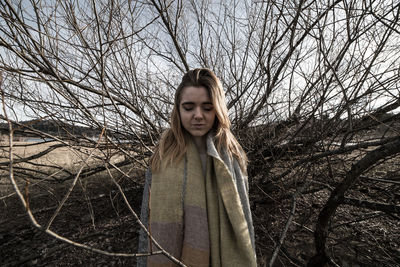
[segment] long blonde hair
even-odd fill
[[[225,147],[230,157],[234,156],[238,161],[242,171],[246,172],[247,162],[247,157],[241,146],[232,133],[230,129],[231,123],[228,116],[228,110],[226,105],[225,96],[221,82],[211,70],[206,68],[199,68],[188,71],[183,77],[182,80],[175,93],[174,106],[171,115],[170,125],[172,126],[164,132],[155,150],[153,155],[150,159],[150,165],[152,172],[160,171],[162,162],[167,165],[180,162],[186,152],[189,133],[182,127],[179,111],[179,107],[181,99],[181,94],[184,88],[189,86],[200,87],[205,87],[208,92],[216,114],[216,117],[213,129],[215,133],[216,148],[220,154],[222,147]]]

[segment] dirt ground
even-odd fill
[[[102,186],[86,192],[90,201],[86,200],[78,190],[72,194],[64,209],[56,219],[51,229],[55,232],[72,240],[111,252],[134,253],[137,247],[137,233],[138,227],[117,190]],[[35,229],[30,223],[16,197],[11,197],[1,201],[0,245],[0,266],[131,266],[135,264],[135,258],[117,257],[110,257],[68,245],[49,236]],[[363,211],[365,216],[371,217],[357,222],[350,218],[360,210],[342,207],[341,217],[335,223],[335,232],[330,241],[330,247],[337,260],[338,266],[398,266],[400,251],[399,242],[400,234],[398,221],[389,218],[380,212]],[[268,263],[274,247],[274,242],[278,240],[286,220],[291,203],[290,199],[283,199],[279,204],[276,200],[259,197],[265,192],[254,192],[252,200],[254,223],[256,231],[256,242],[259,266],[263,266]],[[310,200],[305,198],[298,202],[297,215],[290,229],[275,266],[304,266],[307,261],[314,253],[312,231],[312,224],[317,214],[312,211],[308,205]],[[51,216],[54,209],[42,209],[49,206],[52,201],[44,197],[33,202],[31,207],[39,222],[43,223]],[[134,209],[138,212],[140,204],[142,188],[133,184],[125,183],[126,195]],[[327,192],[320,192],[311,196],[314,200],[312,205],[316,206],[321,205],[319,199],[325,198],[317,194],[327,194]],[[370,242],[360,242],[364,239],[368,239],[375,230],[375,244],[372,248]],[[94,222],[89,214],[92,206]],[[385,256],[386,255],[393,258],[390,262]],[[371,252],[368,259],[367,251]]]
[[[120,195],[115,189],[109,190],[105,186],[86,191],[87,199],[83,197],[81,192],[73,192],[62,211],[55,221],[50,229],[57,233],[74,241],[111,252],[135,253],[137,246],[137,224],[125,205]],[[2,201],[1,205],[0,240],[0,266],[131,266],[135,264],[135,258],[115,257],[110,257],[72,246],[58,240],[34,228],[15,196]],[[40,223],[45,223],[55,210],[54,202],[46,197],[31,199],[31,208]],[[141,188],[126,184],[125,191],[129,201],[137,212],[140,205]]]
[[[301,185],[279,182],[261,185],[260,178],[262,174],[250,178],[250,197],[256,234],[256,247],[259,266],[267,266],[276,245],[282,234],[285,225],[294,206],[294,215],[274,266],[305,266],[310,258],[315,253],[313,234],[318,214],[329,196],[329,189],[340,181],[341,173],[336,173],[337,181],[327,181],[323,174],[326,170],[313,170],[313,183],[298,198],[293,199],[294,192]],[[137,237],[138,225],[123,200],[120,193],[112,182],[102,176],[86,178],[76,185],[60,214],[56,218],[50,229],[56,233],[77,242],[110,252],[135,253],[137,248]],[[7,177],[4,173],[0,181],[0,266],[133,266],[137,261],[132,257],[115,257],[107,256],[69,245],[41,232],[32,226],[17,196],[13,194]],[[327,245],[329,254],[338,266],[400,266],[400,214],[389,214],[379,211],[345,205],[340,205],[331,224]],[[46,224],[67,191],[71,181],[60,183],[50,180],[31,187],[29,203],[30,208],[40,224]],[[400,204],[400,183],[386,184],[365,179],[360,180],[346,196],[367,199],[385,203]],[[136,173],[135,180],[121,178],[119,182],[134,210],[139,213],[142,191],[142,185],[136,181],[143,181],[143,170]],[[378,168],[364,175],[374,177],[387,176],[390,171],[394,174],[393,179],[399,178],[400,160],[397,156]],[[24,183],[20,183],[21,189],[24,190]]]

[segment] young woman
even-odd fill
[[[242,148],[231,132],[224,92],[219,80],[211,70],[203,68],[192,70],[185,74],[175,94],[174,106],[171,116],[171,128],[164,133],[150,160],[150,169],[147,173],[142,205],[141,221],[147,226],[155,240],[169,253],[188,266],[256,266],[256,262],[253,226],[248,197],[248,185],[246,173],[247,158]],[[138,266],[176,266],[173,262],[164,255],[155,255],[145,258],[138,258]],[[139,240],[139,252],[147,252],[156,249],[142,230]]]

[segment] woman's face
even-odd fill
[[[181,99],[179,104],[179,108],[182,126],[194,137],[201,137],[205,135],[209,132],[213,125],[215,120],[215,110],[210,98],[209,94],[206,88],[201,86],[199,87],[190,86],[183,88],[181,94]]]

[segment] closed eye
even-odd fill
[[[182,106],[185,111],[190,111],[194,109],[196,105],[195,104],[191,102],[186,102],[188,103],[182,103]],[[207,102],[208,103],[203,103],[201,106],[201,108],[205,111],[212,111],[214,108],[212,104]]]
[[[203,106],[203,109],[206,111],[212,111],[213,110],[213,106]]]
[[[194,104],[190,103],[183,103],[182,106],[184,110],[189,111],[193,109],[194,108]]]

